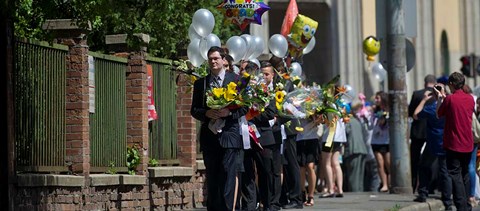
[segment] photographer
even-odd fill
[[[436,111],[438,117],[445,117],[446,121],[444,130],[443,143],[443,147],[446,151],[446,161],[449,174],[452,179],[453,197],[456,208],[460,211],[467,210],[471,210],[471,206],[467,200],[470,193],[470,180],[468,176],[468,166],[473,148],[472,117],[474,110],[474,104],[473,97],[469,94],[465,93],[462,89],[465,83],[465,78],[460,72],[453,72],[448,79],[448,86],[452,94],[446,97],[444,84],[437,84],[434,89],[438,97]]]

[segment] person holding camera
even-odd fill
[[[418,172],[419,181],[418,188],[418,196],[413,200],[417,202],[425,202],[429,193],[428,189],[432,175],[438,175],[438,178],[442,185],[441,192],[441,199],[445,207],[445,210],[451,210],[453,205],[451,197],[452,189],[452,181],[448,173],[447,168],[445,151],[443,148],[443,138],[445,122],[445,117],[437,118],[436,111],[437,104],[436,100],[437,96],[433,90],[426,90],[422,99],[413,113],[413,119],[422,119],[426,120],[426,134],[427,142],[419,163],[419,168],[424,170]],[[433,172],[431,167],[436,163],[438,163],[438,172]]]
[[[474,111],[474,103],[473,98],[470,94],[466,93],[462,89],[465,83],[465,78],[460,72],[454,72],[449,76],[447,84],[452,94],[447,96],[443,84],[436,84],[434,88],[437,96],[437,105],[436,112],[438,117],[445,117],[446,121],[445,124],[443,140],[443,147],[446,152],[446,163],[449,174],[452,179],[452,188],[454,203],[458,211],[471,210],[472,208],[468,201],[468,197],[470,194],[470,183],[468,167],[469,162],[474,143],[472,129],[472,115]]]

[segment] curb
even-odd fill
[[[401,211],[426,211],[424,210],[437,211],[444,210],[445,208],[441,200],[429,200],[429,201],[422,203],[420,203],[404,207],[398,210]]]

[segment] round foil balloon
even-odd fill
[[[271,36],[271,37],[268,44],[269,48],[273,55],[274,55],[277,57],[283,58],[285,57],[288,50],[288,45],[287,41],[284,36],[283,36],[280,34],[275,34]]]
[[[367,56],[367,60],[369,61],[373,61],[375,60],[374,56],[378,54],[380,50],[380,42],[373,36],[368,36],[363,42],[363,51]]]

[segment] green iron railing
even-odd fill
[[[112,168],[118,171],[126,171],[127,140],[126,119],[126,79],[127,59],[91,52],[88,54],[94,57],[95,100],[95,109],[94,113],[90,113],[90,135],[91,157],[91,172],[104,172]]]
[[[158,115],[158,119],[154,120],[149,123],[149,156],[153,159],[159,160],[161,164],[168,164],[173,165],[178,164],[177,157],[177,124],[176,101],[176,93],[175,72],[171,70],[171,61],[167,60],[149,57],[147,60],[148,64],[152,65],[153,73],[154,100],[156,109]]]
[[[22,171],[35,171],[58,172],[69,170],[65,167],[65,104],[66,70],[66,56],[68,51],[68,47],[60,45],[51,45],[45,42],[31,41],[15,41],[15,65],[14,80],[15,116],[15,144],[16,162],[17,170]]]

